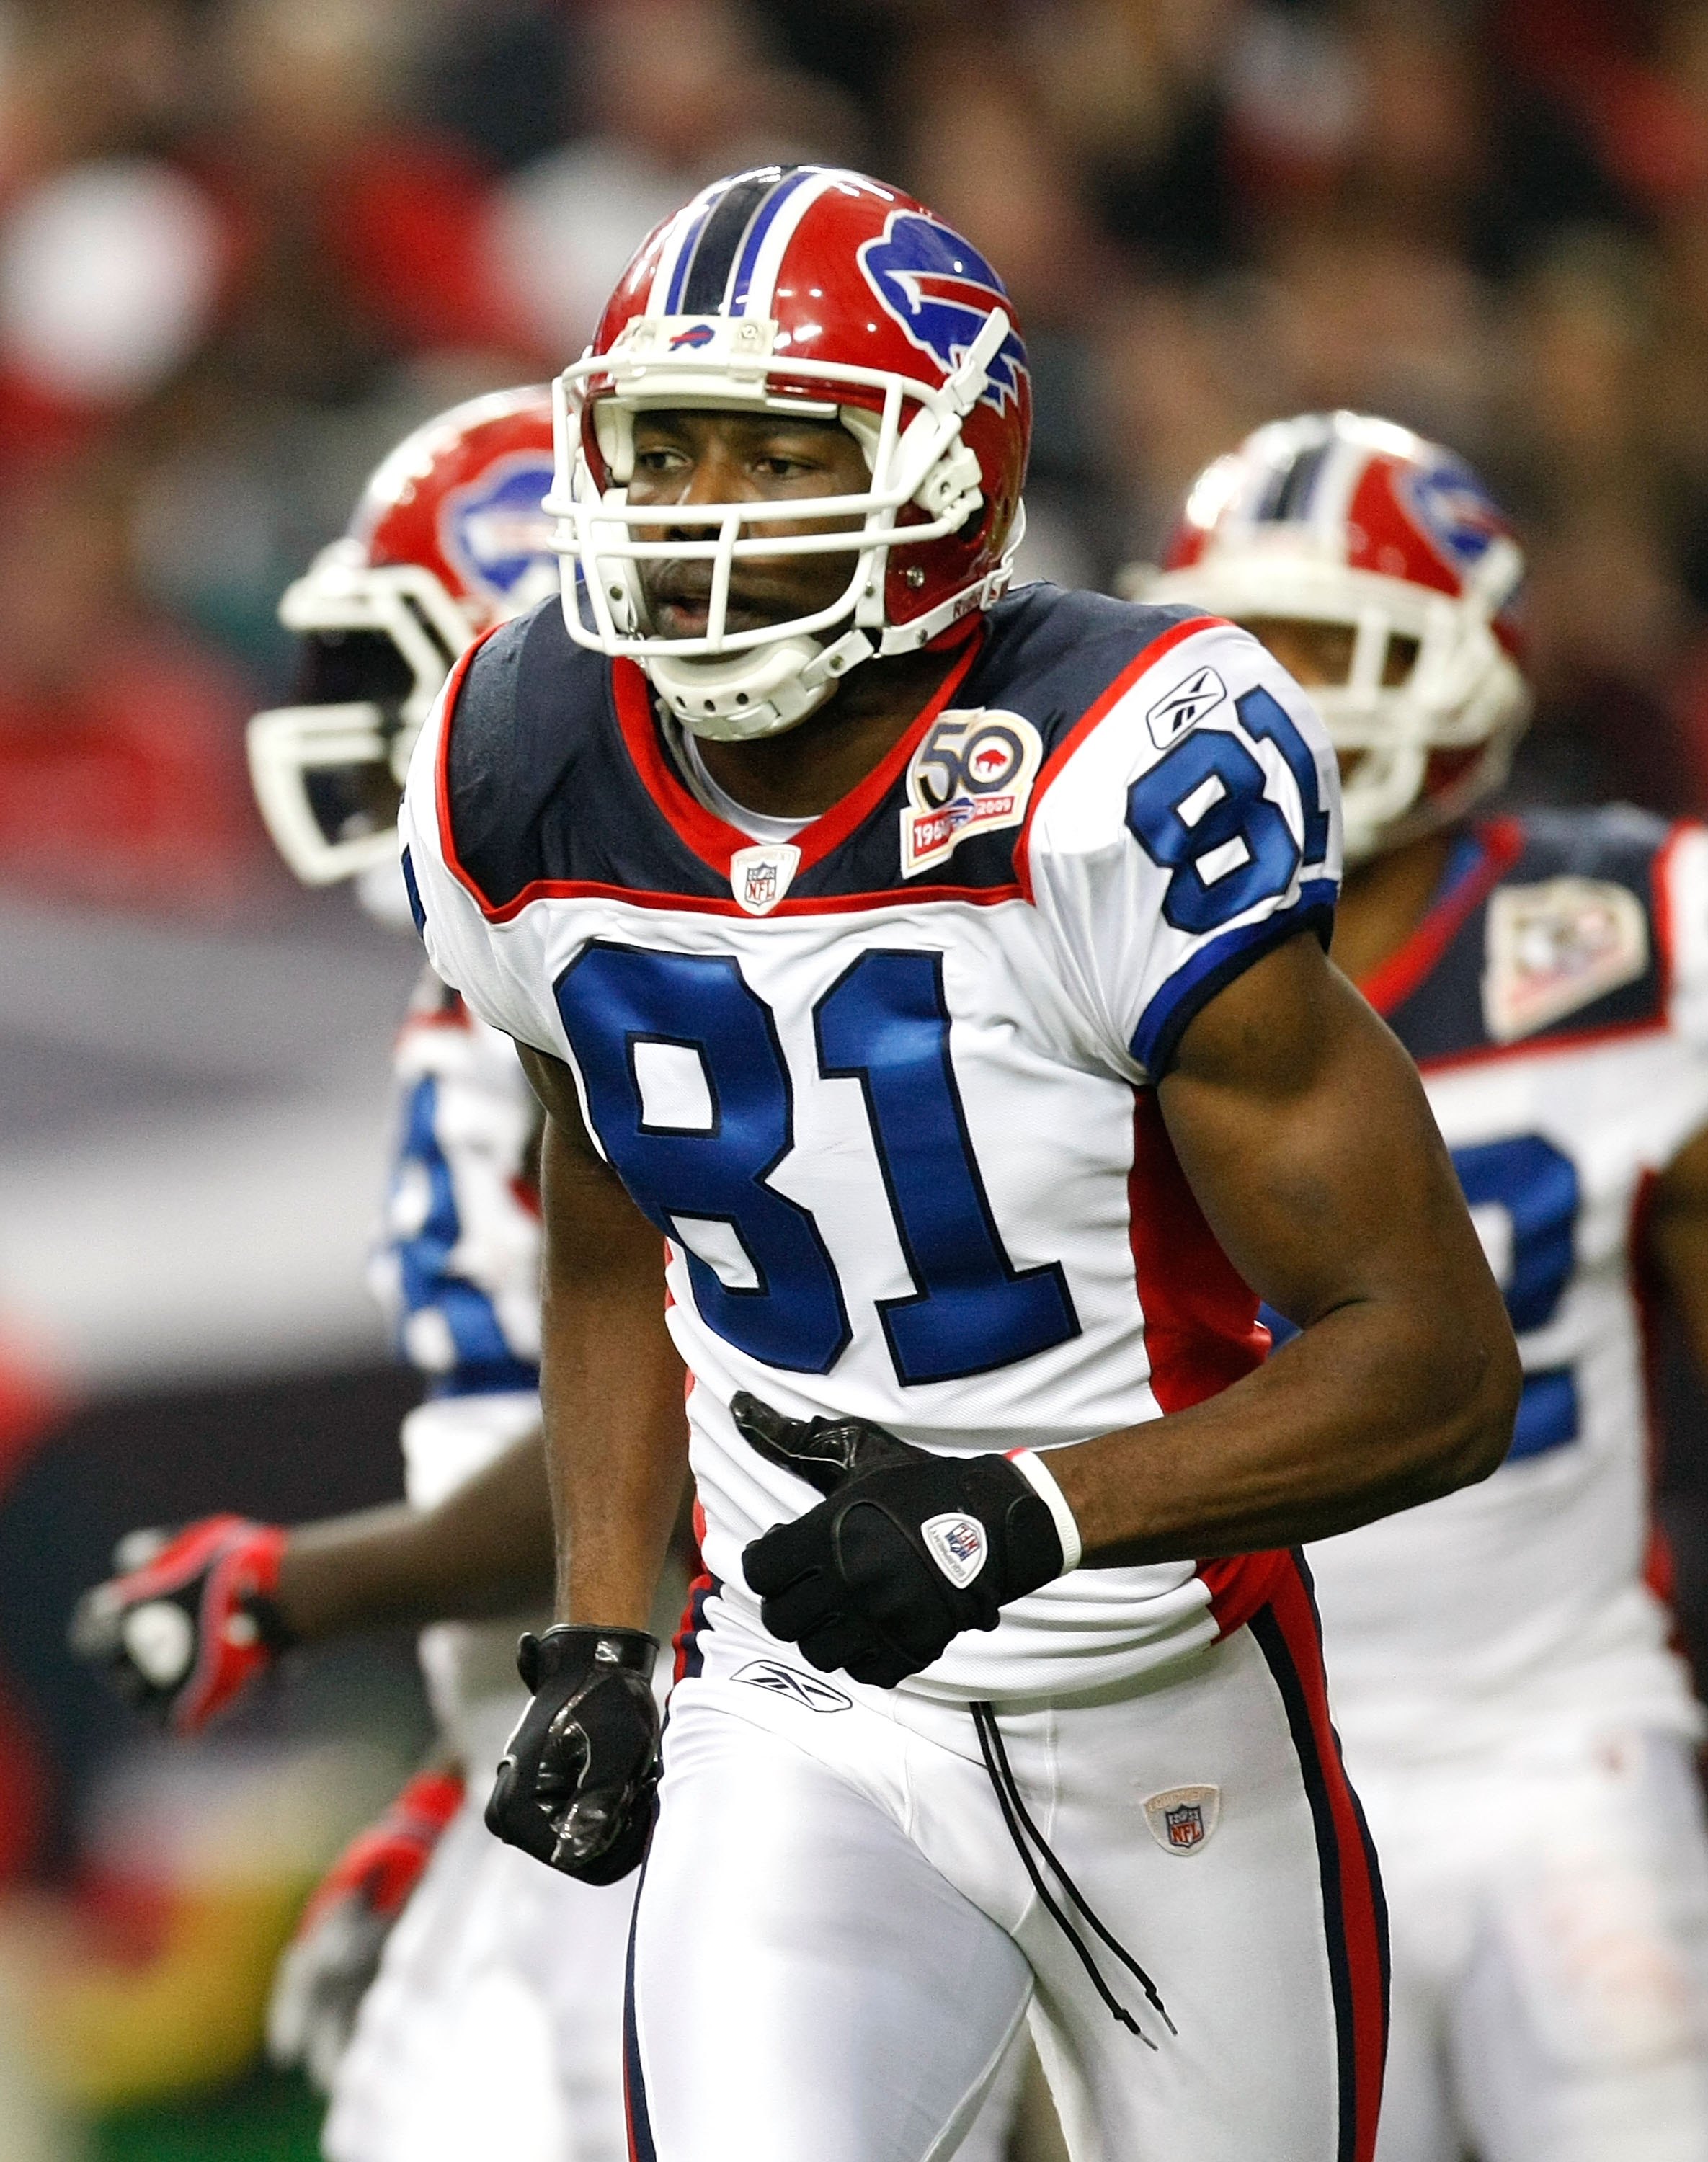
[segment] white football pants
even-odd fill
[[[471,1744],[468,1794],[387,1945],[336,2076],[321,2145],[330,2162],[629,2162],[623,2079],[623,2006],[627,1945],[638,1875],[609,1888],[582,1886],[492,1837],[483,1821],[491,1772],[524,1700],[468,1707],[461,1725]],[[1019,2053],[1000,2074],[961,2152],[964,2162],[1002,2162],[1018,2096]]]
[[[1708,1843],[1690,1747],[1677,1735],[1585,1737],[1580,1732],[1470,1766],[1383,1768],[1356,1762],[1391,1904],[1393,1955],[1392,2024],[1378,2162],[1456,2162],[1470,2149],[1484,2162],[1708,2162]]]
[[[1271,1606],[1224,1642],[1118,1695],[999,1716],[1019,1798],[1095,1914],[1152,1978],[1167,2018],[1077,1915],[1101,1972],[1147,2039],[1118,2025],[1033,1887],[988,1775],[969,1711],[817,1674],[715,1595],[707,1600],[671,1701],[660,1817],[636,1916],[627,2046],[630,2131],[635,2162],[932,2162],[955,2153],[1028,2008],[1074,2162],[1369,2162],[1381,2081],[1384,1986],[1380,1903],[1370,1851],[1329,1731],[1312,1609],[1302,1581],[1289,1571]]]

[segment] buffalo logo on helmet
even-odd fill
[[[957,367],[995,308],[1012,309],[1000,277],[983,257],[952,231],[919,212],[897,211],[887,217],[882,235],[863,244],[857,252],[861,267],[880,305],[917,347],[930,355],[946,375]],[[1028,376],[1025,352],[1018,336],[1011,332],[990,363],[982,400],[1000,410],[1018,397],[1021,383]]]
[[[701,322],[678,332],[669,339],[668,350],[674,351],[685,348],[700,348],[710,344],[716,334],[711,323]]]
[[[1470,467],[1455,459],[1447,458],[1426,467],[1405,469],[1399,477],[1402,496],[1416,523],[1455,570],[1462,571],[1481,558],[1492,541],[1508,530],[1500,509]]]
[[[551,549],[551,523],[541,504],[553,478],[551,463],[538,452],[525,452],[500,458],[467,483],[447,494],[440,511],[441,546],[473,590],[499,603],[513,603],[530,578],[542,577],[542,593],[556,589],[556,559]]]

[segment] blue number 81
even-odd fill
[[[1267,777],[1261,765],[1238,737],[1219,728],[1201,728],[1182,738],[1128,790],[1126,823],[1154,861],[1172,872],[1162,911],[1172,927],[1193,934],[1214,931],[1251,907],[1287,890],[1303,854],[1281,809],[1265,792]],[[1275,742],[1299,787],[1306,845],[1314,859],[1325,849],[1329,818],[1321,806],[1314,759],[1290,718],[1272,695],[1258,686],[1236,700],[1235,711],[1251,734]]]

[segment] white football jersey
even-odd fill
[[[1669,1648],[1665,1561],[1651,1521],[1641,1224],[1652,1179],[1708,1120],[1708,831],[1617,811],[1538,813],[1489,822],[1461,837],[1437,900],[1409,942],[1364,988],[1416,1058],[1517,1334],[1526,1376],[1512,1450],[1489,1480],[1311,1548],[1336,1714],[1353,1758],[1446,1754],[1515,1742],[1528,1721],[1569,1718],[1691,1729],[1696,1716],[1682,1666]]]
[[[431,1507],[538,1420],[540,1221],[535,1155],[540,1112],[509,1038],[478,1019],[459,996],[425,970],[395,1046],[396,1134],[381,1240],[370,1260],[369,1284],[390,1322],[400,1354],[425,1376],[426,1399],[405,1421],[403,1434],[409,1498],[418,1507]]]
[[[1265,1349],[1252,1299],[1214,1241],[1173,1158],[1150,1084],[1192,1014],[1221,985],[1287,937],[1329,929],[1340,859],[1335,766],[1320,726],[1298,689],[1252,638],[1216,620],[1032,586],[993,610],[933,701],[877,770],[791,843],[751,843],[685,787],[640,670],[574,647],[552,608],[497,632],[463,664],[417,749],[404,812],[406,860],[434,966],[488,1021],[570,1065],[595,1142],[666,1239],[671,1329],[691,1373],[692,1453],[710,1572],[744,1602],[743,1548],[817,1496],[740,1441],[727,1406],[744,1389],[792,1416],[859,1415],[949,1454],[1072,1443],[1200,1399],[1250,1369]],[[1256,1607],[1283,1557],[1076,1572],[1007,1608],[995,1633],[964,1636],[911,1686],[956,1697],[1021,1697],[1119,1680],[1204,1644]]]

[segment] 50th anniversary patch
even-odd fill
[[[901,874],[906,878],[946,861],[960,842],[972,834],[1021,824],[1043,755],[1041,737],[1030,720],[1003,709],[980,709],[943,713],[914,754],[907,771],[907,800],[901,812]]]

